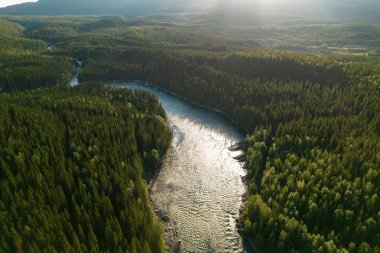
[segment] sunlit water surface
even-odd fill
[[[245,172],[241,163],[233,159],[241,151],[229,151],[228,147],[244,138],[231,123],[214,113],[199,108],[161,91],[153,87],[137,83],[122,84],[129,88],[146,90],[157,96],[166,112],[173,131],[173,140],[162,167],[152,188],[151,196],[154,203],[161,213],[167,213],[177,230],[178,237],[181,241],[180,247],[182,252],[204,252],[211,248],[217,252],[243,252],[242,240],[237,231],[235,219],[239,217],[239,209],[242,204],[242,194],[246,191],[241,179]]]
[[[78,76],[79,76],[82,65],[82,62],[78,60],[76,60],[76,71],[74,75],[73,75],[71,80],[69,82],[69,86],[73,87],[78,85],[79,83]],[[52,45],[54,46],[49,46],[48,49],[50,50],[54,48],[56,46]]]

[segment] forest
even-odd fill
[[[250,179],[249,190],[250,196],[244,212],[244,232],[254,239],[256,246],[267,252],[379,252],[380,238],[379,172],[380,162],[380,104],[379,67],[373,68],[373,64],[342,63],[326,58],[294,53],[253,52],[235,53],[205,53],[140,50],[132,50],[116,55],[114,59],[105,61],[93,59],[89,60],[82,74],[82,79],[145,79],[159,86],[214,109],[222,111],[250,134],[247,138],[249,145],[246,156]]]
[[[171,133],[165,119],[165,113],[155,97],[143,92],[106,88],[101,84],[88,83],[72,89],[62,88],[0,95],[0,119],[1,123],[0,154],[0,218],[1,222],[0,249],[4,252],[166,252],[160,225],[151,211],[144,178],[149,176],[170,143]]]
[[[205,32],[200,28],[158,21],[126,21],[119,18],[53,18],[49,20],[13,17],[5,21],[15,32],[12,36],[21,41],[57,44],[54,50],[24,48],[17,52],[26,69],[37,62],[53,61],[45,67],[60,66],[60,74],[73,72],[72,58],[84,60],[84,67],[79,77],[81,82],[89,83],[73,90],[58,88],[1,95],[2,126],[1,135],[1,207],[4,231],[0,243],[8,251],[29,249],[38,251],[40,243],[47,241],[52,249],[59,251],[66,247],[85,252],[95,245],[95,251],[116,251],[118,247],[134,252],[156,252],[164,250],[160,230],[150,212],[142,173],[158,161],[157,152],[161,156],[170,142],[170,134],[162,109],[154,98],[144,93],[119,91],[101,87],[91,81],[128,80],[144,80],[212,109],[220,110],[247,134],[246,162],[249,197],[243,211],[243,232],[261,252],[380,252],[380,67],[377,57],[334,54],[325,55],[300,52],[267,50],[251,39]],[[31,80],[36,80],[36,85],[26,79],[8,78],[23,64],[0,69],[3,90],[10,91],[19,89],[50,86],[65,83],[67,76],[47,76],[44,63]],[[30,207],[30,195],[37,204],[34,216],[24,210]],[[109,239],[100,229],[104,224],[114,232]],[[55,222],[36,227],[46,217],[54,218]],[[26,52],[40,57],[31,57],[30,63],[21,55]],[[30,229],[38,229],[37,237],[28,237]],[[35,157],[31,150],[35,147],[42,151]],[[56,204],[46,209],[46,203],[51,201]],[[26,27],[21,38],[19,26]],[[143,232],[135,229],[143,224]],[[101,151],[107,146],[107,156]],[[44,233],[50,237],[40,237]],[[57,80],[50,84],[48,80]],[[31,128],[35,134],[29,134]]]
[[[23,36],[25,28],[15,23],[12,23],[4,19],[0,19],[0,42],[1,46],[0,57],[0,91],[8,92],[17,90],[32,89],[42,87],[50,87],[60,83],[65,83],[71,78],[71,74],[75,69],[70,57],[64,56],[52,56],[45,53],[48,49],[48,43],[41,40],[27,38]]]

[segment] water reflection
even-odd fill
[[[171,220],[172,228],[177,230],[178,237],[181,241],[180,247],[183,252],[205,252],[209,247],[219,252],[243,252],[242,241],[236,230],[236,219],[239,215],[239,209],[242,204],[242,195],[246,189],[240,177],[246,174],[240,162],[233,159],[241,151],[231,151],[227,148],[244,138],[228,121],[217,115],[193,106],[179,99],[169,95],[155,88],[136,83],[128,83],[128,87],[136,89],[144,89],[156,95],[166,111],[173,130],[173,142],[157,178],[152,188],[152,199],[161,213],[168,214]]]

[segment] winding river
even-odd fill
[[[151,201],[157,215],[166,221],[165,233],[173,251],[178,252],[226,252],[237,253],[246,252],[243,247],[242,239],[238,233],[236,224],[239,217],[239,210],[243,204],[242,197],[246,189],[241,179],[246,173],[243,168],[243,164],[233,158],[240,155],[242,151],[234,151],[228,148],[243,140],[243,136],[229,121],[217,114],[200,108],[149,85],[137,82],[112,84],[116,86],[144,90],[156,95],[165,110],[173,132],[173,141],[166,155],[159,173],[149,186]],[[72,87],[78,85],[78,77],[83,63],[76,60],[76,72],[68,84]]]
[[[235,159],[242,152],[228,150],[232,145],[243,140],[243,136],[230,122],[216,114],[202,109],[164,92],[154,87],[138,83],[131,82],[116,85],[136,89],[141,89],[152,93],[157,96],[167,114],[173,133],[173,141],[160,170],[156,178],[150,185],[150,195],[156,212],[167,221],[165,228],[167,236],[176,241],[176,251],[181,252],[243,252],[243,245],[242,240],[237,231],[236,220],[239,216],[239,210],[242,205],[242,196],[246,189],[241,177],[245,175],[243,164]]]

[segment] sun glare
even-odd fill
[[[4,1],[0,1],[0,8],[9,6],[13,5],[18,4],[29,2],[36,2],[39,0],[2,0]]]

